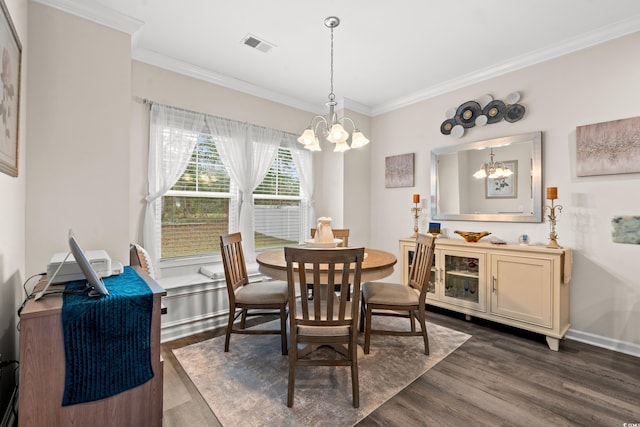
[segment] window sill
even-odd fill
[[[169,276],[164,276],[157,281],[165,290],[183,287],[189,287],[218,282],[224,283],[225,279],[224,266],[220,263],[201,265],[197,271],[191,272],[181,273]],[[251,282],[259,281],[267,278],[259,272],[257,263],[247,263],[247,271]]]
[[[214,264],[209,264],[201,266],[199,270],[199,273],[213,279],[217,280],[221,280],[225,278],[224,268],[222,263],[216,263]],[[247,271],[249,277],[262,274],[259,271],[259,264],[255,263],[246,263]]]

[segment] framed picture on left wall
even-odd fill
[[[0,52],[2,64],[0,72],[0,80],[2,87],[0,98],[0,171],[14,177],[18,177],[18,132],[19,126],[20,92],[22,47],[16,31],[4,1],[0,1],[2,12],[0,19]]]

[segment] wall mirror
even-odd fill
[[[542,222],[542,132],[529,133],[435,149],[431,153],[431,215],[433,219],[440,220],[489,221],[510,222]],[[498,169],[497,175],[493,169]],[[499,168],[503,168],[501,175]]]

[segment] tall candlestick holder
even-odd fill
[[[414,207],[411,208],[414,218],[414,232],[412,236],[412,237],[416,237],[418,236],[419,226],[419,218],[422,210],[423,209],[419,207],[419,203],[416,202]]]
[[[549,212],[548,218],[550,225],[550,231],[549,238],[550,240],[547,246],[549,248],[553,248],[560,249],[563,247],[558,244],[557,240],[556,225],[556,209],[560,213],[564,207],[561,205],[554,205],[554,198],[549,198],[551,204],[544,207],[545,213],[548,208]]]

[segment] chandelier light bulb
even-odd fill
[[[343,152],[348,150],[351,148],[345,141],[336,143],[335,147],[333,151],[336,152]]]
[[[479,179],[486,178],[487,176],[487,174],[484,168],[484,166],[482,166],[479,170],[474,173],[473,176],[474,178]]]
[[[298,139],[298,143],[299,142],[304,145],[308,145],[313,144],[314,140],[317,140],[314,132],[311,127],[308,127]]]
[[[352,134],[352,139],[351,148],[358,148],[362,147],[366,145],[370,142],[363,134],[362,132],[358,131],[357,131]]]
[[[349,134],[343,127],[340,123],[335,123],[331,128],[327,137],[327,141],[334,143],[341,143],[345,142],[349,138]]]
[[[305,149],[307,149],[310,151],[321,151],[321,148],[319,144],[319,141],[317,137],[314,137],[314,141],[312,143],[305,145]]]
[[[507,167],[505,165],[503,162],[495,162],[494,157],[493,148],[491,148],[490,157],[490,163],[483,164],[478,171],[473,174],[473,177],[477,179],[487,178],[492,179],[496,179],[507,178],[513,175],[513,171]]]

